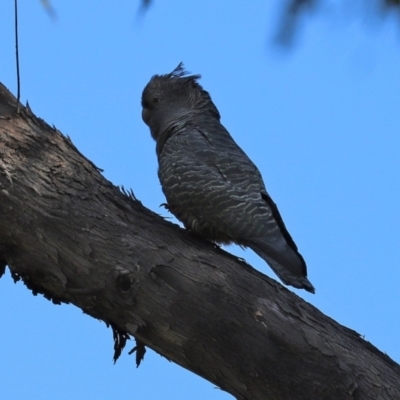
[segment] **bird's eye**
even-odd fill
[[[158,97],[153,97],[152,100],[153,103],[158,103],[159,100]]]

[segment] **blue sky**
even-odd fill
[[[277,23],[279,1],[156,1],[143,17],[137,17],[138,1],[100,2],[96,1],[74,2],[52,1],[59,17],[52,21],[37,1],[20,0],[20,50],[22,97],[36,114],[68,135],[83,154],[104,170],[104,176],[116,185],[132,188],[136,196],[147,207],[166,216],[167,212],[159,206],[164,200],[157,177],[155,144],[141,118],[140,95],[152,74],[170,72],[182,60],[189,71],[202,74],[201,83],[210,93],[221,113],[223,123],[261,171],[268,190],[279,207],[284,220],[308,264],[309,278],[317,290],[316,295],[295,291],[301,296],[333,319],[355,330],[400,363],[399,283],[400,279],[400,112],[400,46],[398,26],[389,18],[383,23],[359,17],[353,13],[323,11],[303,25],[294,48],[289,51],[277,48],[271,42]],[[0,280],[0,320],[0,371],[3,398],[23,399],[170,399],[228,399],[233,397],[149,350],[141,367],[135,368],[134,359],[125,352],[114,367],[112,363],[112,332],[100,322],[82,314],[81,310],[71,305],[56,306],[41,297],[35,297],[20,283],[15,285],[8,274]],[[1,6],[0,19],[0,81],[16,94],[12,2]],[[253,253],[231,246],[228,250],[243,257],[257,269],[275,278],[266,264]]]

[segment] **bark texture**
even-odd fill
[[[0,83],[0,275],[6,263],[15,278],[21,278],[34,293],[41,293],[55,302],[71,302],[89,315],[113,325],[119,331],[133,336],[146,345],[183,367],[203,377],[239,399],[333,399],[400,399],[400,367],[355,332],[340,325],[282,286],[234,257],[206,242],[201,241],[147,209],[131,195],[126,194],[106,180],[95,166],[76,149],[68,138],[33,115],[29,108],[22,107],[19,115],[15,114],[16,99]]]

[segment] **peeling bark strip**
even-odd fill
[[[239,399],[292,399],[341,399],[400,399],[400,367],[353,331],[341,326],[279,284],[209,243],[198,240],[144,207],[134,198],[123,193],[104,178],[93,164],[80,154],[68,138],[33,115],[29,109],[22,107],[19,115],[15,114],[15,98],[0,83],[0,275],[6,263],[16,279],[21,278],[34,293],[41,293],[55,302],[73,303],[86,313],[111,325],[120,336],[117,345],[126,334],[133,335],[141,346],[146,345],[169,359],[203,377]],[[140,359],[144,347],[138,347]]]

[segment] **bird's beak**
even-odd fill
[[[143,108],[142,111],[142,118],[144,122],[148,125],[149,125],[148,121],[149,121],[150,114],[150,110],[146,109],[148,108]]]

